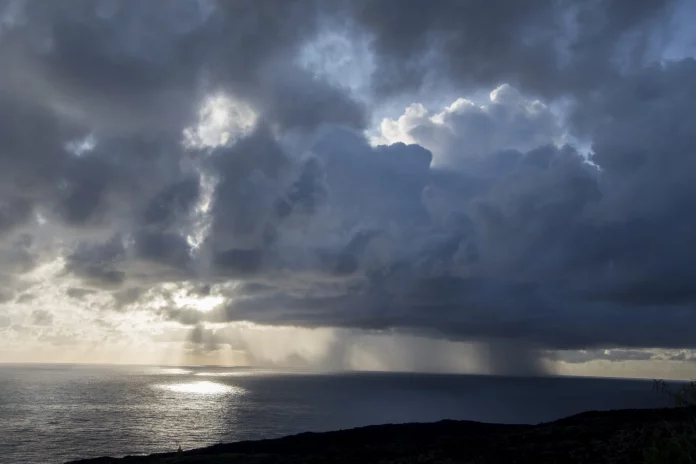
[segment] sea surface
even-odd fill
[[[652,391],[652,381],[561,377],[537,378],[514,378],[483,376],[373,373],[315,374],[243,368],[95,367],[55,365],[0,366],[0,463],[24,464],[29,463],[52,464],[80,458],[175,451],[179,442],[184,449],[206,446],[221,442],[278,437],[305,431],[326,431],[374,424],[436,421],[444,418],[506,423],[538,423],[589,410],[667,406],[669,399]]]

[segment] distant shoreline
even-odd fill
[[[378,425],[331,432],[315,433],[308,432],[282,438],[221,444],[186,451],[119,458],[106,457],[74,461],[65,464],[101,464],[230,463],[242,464],[301,463],[442,463],[453,462],[498,463],[509,462],[542,464],[547,462],[588,463],[640,463],[643,451],[654,440],[696,424],[696,407],[685,408],[631,409],[585,412],[550,422],[533,425],[493,424],[479,422],[446,420],[432,423],[417,423]]]
[[[198,370],[203,369],[220,369],[276,371],[280,374],[333,375],[417,375],[450,376],[486,377],[503,378],[550,378],[614,380],[631,381],[648,381],[655,380],[654,376],[639,377],[621,376],[555,374],[541,375],[525,375],[493,374],[470,372],[424,371],[374,370],[321,370],[284,367],[260,366],[193,365],[134,364],[130,363],[117,364],[111,363],[75,362],[62,362],[58,363],[46,362],[14,362],[0,361],[0,368],[6,367],[13,368],[23,367],[32,368],[44,367],[49,368],[135,368],[186,369]],[[668,375],[660,375],[659,378],[671,382],[686,383],[694,379],[690,377],[675,377]]]

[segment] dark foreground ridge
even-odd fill
[[[586,412],[555,421],[536,425],[513,425],[447,420],[435,423],[420,423],[372,426],[325,433],[307,433],[276,439],[223,444],[176,453],[155,454],[148,456],[131,456],[119,459],[103,458],[76,461],[71,464],[142,464],[197,463],[263,464],[272,463],[294,464],[345,463],[425,463],[593,463],[643,463],[645,450],[678,436],[696,424],[696,407],[681,408],[599,411]]]

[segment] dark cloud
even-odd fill
[[[190,248],[184,237],[174,234],[142,233],[134,237],[134,250],[137,258],[147,260],[174,268],[185,269],[190,265]]]
[[[35,247],[33,238],[27,233],[7,233],[0,241],[0,299],[4,302],[9,302],[28,287],[28,283],[22,280],[23,276],[35,268],[41,262],[42,258]]]
[[[45,310],[41,310],[37,309],[32,311],[31,316],[31,322],[33,325],[44,326],[49,326],[53,324],[53,315],[49,312]]]
[[[526,153],[511,153],[503,157],[491,156],[489,163],[506,163],[496,179],[484,178],[470,196],[447,197],[451,202],[462,201],[463,218],[457,221],[455,211],[445,223],[430,223],[417,196],[404,195],[393,171],[369,183],[369,177],[353,174],[344,167],[335,170],[350,179],[360,179],[363,189],[381,188],[380,179],[391,178],[387,188],[400,192],[401,206],[425,216],[408,238],[390,235],[385,225],[401,218],[397,209],[379,210],[375,216],[392,249],[386,262],[365,257],[384,250],[366,247],[374,236],[355,236],[325,269],[322,274],[352,277],[324,284],[318,277],[309,296],[291,275],[274,284],[275,290],[233,300],[222,317],[231,320],[252,320],[263,323],[315,326],[351,326],[374,330],[394,327],[427,329],[453,338],[502,340],[489,349],[490,360],[501,359],[514,339],[521,346],[519,363],[534,371],[534,357],[523,355],[540,347],[571,349],[595,346],[653,346],[676,347],[694,344],[691,335],[679,325],[682,317],[690,317],[688,308],[675,306],[667,313],[661,313],[658,306],[682,303],[673,286],[662,290],[658,272],[651,282],[641,281],[643,295],[658,291],[658,299],[610,297],[609,288],[628,283],[616,275],[618,260],[612,266],[609,254],[634,247],[625,241],[641,236],[640,228],[614,237],[624,245],[603,241],[614,236],[613,224],[598,224],[596,213],[606,199],[601,172],[586,164],[572,148],[542,147]],[[356,212],[354,217],[369,221],[373,208],[382,208],[389,200],[375,190],[370,198],[380,198],[380,205],[369,203],[357,192],[336,198],[332,207]],[[442,177],[425,169],[423,182],[415,188],[416,193]],[[326,163],[329,200],[334,187],[340,192],[340,183],[333,184],[330,159]],[[465,189],[446,190],[447,184],[433,185],[449,193],[459,193]],[[471,177],[463,174],[451,183],[467,183]],[[370,159],[379,161],[380,147]],[[406,146],[393,145],[391,150],[406,150]],[[625,330],[612,330],[619,323]],[[346,147],[345,143],[330,146]]]
[[[131,287],[112,292],[112,296],[114,300],[117,309],[121,309],[131,304],[136,302],[141,296],[144,293],[143,290],[137,287]]]
[[[216,332],[210,329],[206,329],[201,325],[196,325],[191,331],[187,340],[197,349],[203,352],[214,351],[220,348],[219,339]]]
[[[258,272],[261,268],[263,261],[263,251],[255,249],[230,249],[217,253],[213,260],[213,264],[221,274],[232,277],[239,276],[245,276]]]
[[[432,154],[420,146],[399,144],[374,148],[370,147],[364,138],[350,131],[332,128],[326,130],[311,149],[324,161],[328,189],[327,196],[333,210],[346,228],[383,227],[393,220],[401,225],[413,225],[425,219],[423,209],[420,204],[420,195],[427,182]]]
[[[309,215],[314,214],[325,200],[326,190],[323,164],[316,158],[306,159],[300,169],[300,173],[296,180],[292,183],[284,197],[279,199],[276,203],[277,213],[281,219],[293,214],[298,215]]]
[[[125,281],[125,273],[119,267],[125,258],[125,248],[121,237],[115,236],[109,241],[102,243],[82,243],[67,258],[66,271],[70,272],[83,280],[85,284],[98,288],[108,289],[120,287]]]
[[[80,131],[71,125],[62,121],[54,115],[46,112],[32,104],[28,104],[14,97],[5,96],[0,91],[0,101],[4,110],[0,120],[0,162],[2,166],[0,170],[0,194],[2,198],[0,202],[0,231],[4,234],[24,225],[31,220],[36,205],[48,196],[56,176],[61,170],[66,157],[62,143],[80,135]]]
[[[36,295],[32,293],[22,293],[14,299],[14,302],[21,304],[23,304],[30,303],[36,299],[37,295]],[[7,296],[7,301],[11,300],[12,298],[10,293],[8,293]]]
[[[94,291],[109,291],[115,309],[126,310],[161,292],[167,307],[157,309],[163,316],[194,327],[189,342],[215,349],[218,343],[203,322],[250,321],[263,324],[407,331],[485,343],[481,355],[495,372],[540,373],[543,350],[614,348],[612,356],[641,360],[631,350],[646,347],[696,347],[696,339],[688,330],[694,319],[694,206],[696,60],[658,62],[663,24],[675,3],[625,0],[509,2],[367,2],[362,0],[239,2],[97,2],[73,0],[48,5],[34,0],[3,30],[0,45],[0,106],[0,281],[11,298],[22,289],[19,277],[47,261],[64,262],[64,276],[81,280],[66,295],[80,299]],[[344,24],[351,35],[367,34],[374,57],[373,94],[361,101],[327,77],[303,68],[297,54],[331,24]],[[438,114],[416,104],[381,128],[386,139],[415,141],[373,147],[362,132],[391,96],[445,80],[458,89],[492,92],[484,105],[461,98]],[[219,147],[184,145],[184,133],[206,118],[235,133],[220,134]],[[207,313],[176,304],[172,287],[200,297],[223,296],[225,303]],[[222,95],[250,121],[229,121],[240,114],[201,114],[200,107],[213,95]]]
[[[267,128],[262,128],[231,147],[218,148],[211,156],[211,163],[220,177],[215,193],[212,209],[213,222],[211,232],[212,248],[219,250],[242,248],[256,248],[272,238],[278,213],[275,206],[281,198],[283,183],[287,182],[291,161]]]
[[[606,118],[595,130],[592,159],[602,170],[603,199],[588,214],[592,218],[594,234],[586,241],[589,257],[605,264],[606,284],[597,286],[604,297],[632,305],[689,305],[695,300],[688,284],[693,278],[693,255],[691,238],[696,229],[696,224],[686,212],[693,207],[696,196],[690,174],[694,165],[693,147],[695,142],[692,128],[696,122],[687,106],[696,96],[693,79],[696,74],[696,60],[687,59],[680,62],[649,68],[624,82],[621,87],[610,87],[601,99]]]
[[[36,251],[34,248],[34,240],[31,235],[22,232],[22,234],[5,237],[5,247],[0,247],[0,256],[2,256],[2,262],[0,265],[0,270],[9,274],[22,274],[27,272],[34,268],[37,260]]]
[[[362,1],[353,2],[358,20],[373,37],[373,45],[380,64],[373,82],[379,92],[392,93],[414,88],[427,81],[437,80],[442,73],[458,87],[495,86],[506,82],[543,95],[585,92],[602,85],[608,80],[617,78],[620,70],[617,64],[621,56],[624,69],[643,65],[654,30],[662,31],[674,1],[647,1],[613,0],[588,2],[541,0],[531,4],[502,0],[478,3],[449,0],[428,4],[391,0],[378,2]]]
[[[5,303],[10,302],[13,298],[13,292],[7,291],[4,291],[0,292],[0,303]]]
[[[96,293],[93,289],[89,289],[73,287],[66,290],[66,294],[70,297],[76,299],[81,299],[89,295]]]
[[[8,198],[0,208],[0,234],[10,231],[17,226],[25,222],[29,219],[32,212],[32,204],[27,198]]]
[[[264,79],[268,79],[267,90],[260,96],[257,104],[259,108],[265,115],[269,123],[276,124],[286,130],[311,131],[322,124],[339,124],[360,129],[365,127],[367,122],[367,116],[365,108],[354,100],[343,89],[338,88],[306,71],[287,66],[283,67],[277,65],[266,72],[272,76]]]
[[[76,121],[88,124],[99,129],[137,131],[144,125],[159,130],[179,125],[190,117],[195,104],[195,84],[199,67],[196,62],[190,28],[200,22],[194,2],[182,2],[181,6],[171,6],[159,1],[137,6],[134,2],[113,3],[107,8],[101,3],[72,0],[49,7],[35,1],[26,2],[20,18],[5,34],[0,54],[11,69],[0,82],[1,86],[47,107],[60,110]],[[184,16],[181,9],[191,10]],[[156,29],[158,34],[149,34]]]
[[[176,221],[177,217],[188,214],[199,197],[200,193],[200,183],[198,178],[192,177],[188,177],[173,183],[154,196],[146,207],[143,213],[143,222],[145,226],[161,227],[165,227]]]
[[[66,168],[65,177],[58,185],[58,202],[59,214],[68,225],[84,225],[91,220],[97,221],[101,219],[100,214],[106,211],[104,203],[111,183],[113,179],[114,167],[108,165],[104,159],[96,157],[87,157],[68,161]]]
[[[35,205],[44,203],[70,226],[124,227],[124,217],[135,213],[122,210],[181,180],[182,149],[178,146],[183,128],[196,122],[197,108],[205,91],[223,90],[246,97],[269,122],[283,130],[300,129],[306,131],[327,121],[363,127],[364,111],[341,90],[319,81],[293,63],[277,59],[310,38],[320,12],[312,1],[235,4],[185,1],[177,5],[157,1],[143,5],[132,3],[70,1],[49,8],[37,1],[24,2],[4,28],[0,57],[8,71],[0,81],[0,94],[7,117],[0,122],[2,173],[7,176],[0,205],[0,232],[27,221]],[[177,185],[187,190],[175,198],[163,198],[177,193],[163,191],[143,214],[146,220],[164,221],[168,213],[162,208],[188,208],[186,201],[193,201],[195,184]],[[92,135],[95,146],[78,157],[66,147]],[[162,205],[163,200],[177,203]]]

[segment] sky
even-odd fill
[[[696,4],[689,0],[406,1],[402,0],[148,0],[0,0],[0,362],[68,362],[230,365],[531,375],[580,375],[692,378],[696,375],[696,216],[696,31]]]

